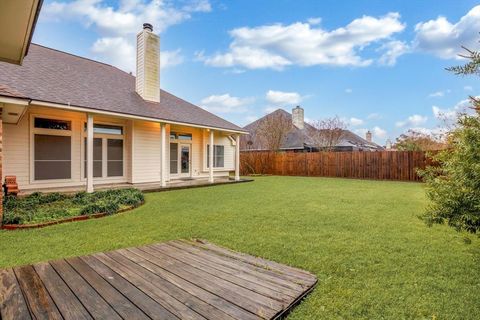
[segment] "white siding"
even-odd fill
[[[86,182],[83,174],[84,166],[84,123],[86,119],[85,113],[64,111],[50,108],[31,106],[18,124],[4,124],[3,128],[3,165],[4,175],[16,175],[21,190],[40,188],[84,186]],[[32,115],[65,119],[72,121],[72,179],[58,182],[48,181],[33,181],[31,146],[31,122]],[[94,184],[127,182],[132,183],[160,182],[160,124],[158,123],[99,116],[94,116],[94,121],[99,122],[124,125],[124,177],[116,178],[95,178]],[[184,141],[180,142],[191,144],[191,178],[208,177],[208,171],[206,167],[206,154],[209,132],[203,129],[181,126],[167,125],[167,146],[166,163],[167,177],[169,176],[170,168],[169,155],[170,131],[192,134],[192,142]],[[214,168],[214,176],[225,176],[234,170],[235,156],[235,147],[225,133],[215,132],[215,144],[225,146],[225,168]],[[179,178],[179,175],[171,175],[170,180]]]
[[[156,182],[160,182],[160,124],[158,123],[138,121],[134,121],[133,126],[133,144],[132,181],[133,183]]]

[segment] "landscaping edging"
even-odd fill
[[[9,230],[13,230],[34,229],[41,228],[53,225],[65,223],[70,222],[80,221],[99,218],[109,215],[114,215],[128,211],[132,210],[139,207],[145,203],[143,202],[136,206],[131,206],[120,210],[113,214],[102,213],[98,213],[89,215],[84,215],[67,218],[53,221],[49,221],[41,223],[31,224],[10,224],[2,225],[0,229]]]

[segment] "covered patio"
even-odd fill
[[[95,186],[95,190],[99,191],[111,189],[117,189],[136,188],[145,192],[157,192],[174,190],[205,187],[241,183],[254,181],[252,179],[240,178],[238,180],[232,177],[218,177],[212,183],[208,178],[194,179],[183,179],[168,181],[164,187],[160,182],[131,184],[129,183],[104,184]],[[44,188],[32,190],[26,190],[20,191],[19,196],[25,196],[35,192],[51,193],[56,192],[65,193],[67,194],[85,191],[85,186],[77,186],[75,187],[62,187]]]

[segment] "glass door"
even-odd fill
[[[190,156],[191,146],[188,144],[183,144],[181,145],[180,146],[180,171],[183,177],[184,176],[190,176],[191,167],[190,162]]]

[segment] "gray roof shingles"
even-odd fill
[[[28,98],[28,99],[98,110],[162,120],[217,128],[236,131],[244,131],[243,129],[203,109],[162,90],[160,103],[149,102],[142,99],[135,91],[135,77],[113,66],[38,45],[31,44],[28,55],[21,66],[0,62],[0,95],[4,96]]]
[[[310,137],[310,132],[317,129],[305,122],[305,129],[299,129],[292,125],[292,129],[287,135],[282,145],[281,149],[302,149],[307,146],[314,147],[314,145]],[[337,148],[346,147],[354,147],[375,150],[382,150],[382,147],[373,142],[369,142],[349,130],[344,130],[342,137],[336,146]],[[249,131],[251,139],[252,139],[258,144],[251,147],[254,149],[263,149],[264,147],[254,138],[256,131],[260,125],[267,117],[276,115],[277,114],[285,116],[291,123],[292,119],[292,115],[288,112],[282,109],[278,109],[273,112],[255,121],[244,127],[245,130]]]

